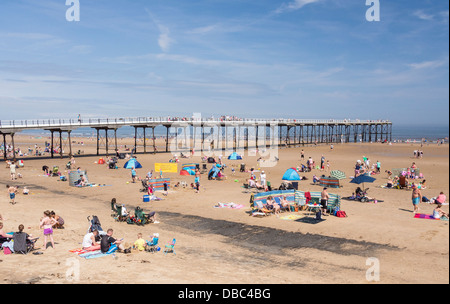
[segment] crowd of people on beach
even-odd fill
[[[406,185],[400,187],[412,190],[411,198],[415,214],[419,212],[419,205],[422,201],[437,204],[433,212],[433,218],[448,218],[448,213],[443,211],[442,207],[446,200],[446,195],[442,191],[438,196],[429,200],[420,192],[427,187],[426,181],[419,172],[416,163],[412,162],[411,166],[407,168],[401,174],[395,175],[387,169],[387,188],[394,188],[399,185]],[[123,240],[113,237],[113,229],[108,229],[106,232],[99,228],[89,230],[89,232],[83,236],[82,249],[88,251],[112,252],[116,251],[128,253],[133,249],[141,251],[153,248],[155,241],[159,236],[153,235],[150,241],[143,240],[141,232],[131,247],[125,248]],[[22,239],[29,243],[39,239],[24,232],[24,226],[20,225],[17,232],[12,234],[3,232],[3,225],[4,219],[0,216],[0,233],[1,247],[10,251],[24,253]],[[46,210],[38,223],[43,232],[43,248],[47,249],[48,243],[54,248],[53,229],[64,229],[64,221],[61,216],[57,215],[52,211]],[[265,171],[252,168],[248,171],[240,169],[241,172],[248,172],[249,176],[246,180],[250,188],[255,188],[270,192],[272,189]],[[369,158],[363,155],[362,160],[357,160],[354,167],[354,176],[367,175],[381,174],[381,163],[378,159],[374,164]],[[152,200],[157,199],[154,188],[150,181],[158,176],[151,170],[142,178],[138,176],[134,166],[131,170],[131,183],[142,182],[144,191]],[[331,162],[322,154],[320,160],[320,165],[316,166],[316,162],[310,156],[306,161],[306,165],[302,164],[296,167],[296,172],[310,172],[314,170],[331,173]],[[269,196],[264,207],[278,215],[283,210],[291,211],[290,204],[285,196],[281,199],[280,204],[276,203],[273,198]],[[125,204],[118,204],[114,198],[111,205],[120,206],[120,216],[123,221],[132,221],[139,217],[136,210],[134,215],[126,209]],[[321,214],[327,215],[327,203],[330,197],[325,186],[321,192],[320,202]],[[191,186],[195,193],[200,193],[201,175],[200,169],[196,167]],[[19,193],[19,186],[6,185],[11,205],[16,205],[16,197]],[[20,173],[15,170],[20,167],[13,161],[7,161],[6,164],[10,171],[12,182],[21,177]],[[227,166],[223,163],[222,154],[218,159],[214,159],[213,166],[217,166],[222,173]],[[147,219],[152,223],[158,223],[156,212],[147,213]],[[76,161],[72,155],[65,169],[76,168]],[[162,192],[163,196],[168,196],[168,184],[164,183]],[[415,158],[422,158],[423,152],[419,150],[413,152]],[[302,148],[300,155],[300,162],[305,161],[305,152]],[[29,195],[29,189],[25,186],[22,191],[23,195]],[[51,175],[50,169],[46,166],[42,168],[46,174]],[[224,116],[219,119],[231,120],[239,118]],[[110,165],[113,159],[108,158],[105,165]],[[21,245],[15,247],[14,243],[20,239]],[[83,186],[83,174],[80,178],[80,185]],[[174,156],[173,161],[179,162],[178,156]],[[162,178],[163,170],[159,171],[159,178]],[[318,180],[314,174],[313,185]],[[126,160],[135,157],[127,155]],[[232,167],[232,175],[235,175],[235,169]],[[193,157],[193,151],[191,155],[185,158]],[[357,191],[357,195],[364,195]],[[332,144],[329,151],[333,150]],[[260,172],[257,178],[256,172]],[[206,162],[207,158],[201,160]],[[179,186],[179,182],[175,187]]]

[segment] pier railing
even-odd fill
[[[128,117],[124,118],[97,118],[73,119],[48,119],[26,120],[0,120],[0,129],[30,129],[61,128],[69,128],[92,127],[106,125],[124,126],[128,125],[147,124],[169,124],[179,122],[194,123],[241,123],[245,124],[250,123],[287,124],[346,124],[350,125],[355,124],[388,124],[392,122],[385,120],[362,120],[356,119],[352,120],[348,119],[339,120],[331,119],[280,119],[249,118],[235,119],[203,118],[181,118],[159,117]]]

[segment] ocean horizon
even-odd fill
[[[448,142],[449,132],[449,125],[403,125],[401,124],[397,125],[393,124],[392,131],[392,141],[415,141],[424,139],[428,141],[435,141],[439,139],[444,139]],[[96,137],[96,130],[92,128],[81,128],[71,131],[71,137]],[[127,138],[136,136],[134,127],[129,126],[125,126],[117,129],[117,138]],[[25,130],[19,134],[27,134],[35,136],[49,136],[51,132],[42,130]],[[155,137],[165,137],[167,131],[164,126],[157,126],[155,129]],[[151,138],[152,132],[150,128],[148,128],[146,134],[146,138]],[[170,129],[169,130],[169,137],[175,136],[175,131]],[[143,137],[143,133],[142,129],[138,129],[138,137]],[[113,136],[114,132],[110,131],[108,136]],[[65,132],[62,136],[66,136]],[[103,131],[101,136],[104,136]],[[191,129],[191,134],[193,133]],[[200,134],[197,129],[198,134]]]

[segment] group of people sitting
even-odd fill
[[[148,241],[142,238],[142,233],[138,233],[137,238],[132,247],[125,248],[124,238],[118,239],[113,237],[114,229],[108,229],[106,233],[102,231],[97,230],[89,231],[83,238],[82,245],[82,249],[86,251],[95,251],[99,250],[103,253],[111,253],[116,252],[131,253],[131,249],[135,249],[139,251],[153,251],[158,243],[159,237],[159,233],[154,233],[150,240]]]
[[[270,211],[272,211],[276,214],[278,214],[282,211],[280,210],[285,210],[290,212],[290,204],[288,201],[286,196],[285,195],[280,199],[280,203],[276,202],[272,196],[270,196],[266,199],[266,203],[264,204],[263,205],[264,208]]]
[[[24,232],[24,225],[20,224],[18,227],[18,231],[13,233],[5,233],[3,229],[3,224],[4,223],[0,222],[0,246],[3,250],[5,254],[13,253],[20,254],[24,254],[28,253],[30,248],[38,238]]]

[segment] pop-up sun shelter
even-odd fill
[[[231,160],[242,160],[242,157],[235,152],[234,152],[230,155],[229,155],[228,159]]]
[[[295,168],[289,168],[284,174],[282,178],[282,180],[291,181],[299,181],[300,179],[300,177],[298,173]]]
[[[142,168],[142,165],[134,158],[133,158],[129,160],[124,164],[124,168],[129,169],[136,168],[134,169]]]
[[[208,179],[216,178],[218,175],[220,171],[219,167],[213,166],[209,172],[208,175]]]
[[[190,176],[191,175],[195,175],[195,171],[191,169],[187,168],[183,168],[180,172],[180,175]]]

